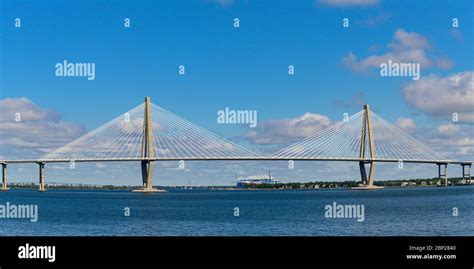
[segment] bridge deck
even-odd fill
[[[472,165],[474,161],[439,160],[412,160],[384,159],[350,158],[320,158],[310,157],[306,158],[268,157],[241,157],[237,158],[233,157],[208,157],[204,158],[198,157],[188,157],[184,158],[121,158],[99,159],[79,159],[75,160],[71,159],[42,159],[4,160],[0,160],[0,163],[58,163],[81,162],[122,162],[145,161],[178,161],[182,160],[187,161],[291,161],[342,161],[357,162],[361,161],[370,162],[389,162],[420,163],[443,164],[457,164]]]

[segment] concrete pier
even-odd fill
[[[145,193],[158,192],[166,192],[166,191],[153,188],[153,179],[154,165],[154,161],[142,161],[141,164],[142,176],[143,184],[143,188],[132,190],[132,192],[141,192]]]
[[[473,164],[467,163],[465,164],[461,164],[462,168],[462,179],[466,179],[470,181],[469,182],[471,181],[472,165]],[[466,166],[468,167],[467,172],[466,174]]]
[[[448,186],[448,180],[447,163],[438,163],[438,177],[441,181],[442,180],[444,176],[444,185],[447,186]],[[444,167],[442,170],[442,166]]]
[[[45,163],[43,162],[38,162],[39,168],[39,191],[42,191],[40,192],[46,191],[45,186],[44,175],[44,171]]]
[[[5,191],[9,190],[7,182],[7,163],[2,163],[2,189],[0,190]]]

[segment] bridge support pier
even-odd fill
[[[43,162],[38,162],[39,168],[39,191],[43,192],[46,191],[45,186],[44,175],[44,171],[45,163]]]
[[[444,176],[444,185],[447,186],[448,186],[448,180],[447,163],[438,163],[438,177],[440,180],[441,181]],[[442,166],[444,167],[442,170]]]
[[[157,192],[158,190],[153,188],[153,183],[154,165],[154,161],[141,161],[142,178],[143,184],[143,189],[138,190],[138,191],[143,192]]]
[[[365,162],[363,161],[359,161],[359,167],[361,176],[361,180],[363,185],[367,185],[367,176],[365,166]]]
[[[373,186],[374,179],[373,174],[374,176],[374,172],[375,166],[373,161],[360,161],[359,163],[359,167],[361,176],[362,184],[366,186],[371,187]],[[365,169],[365,164],[370,164],[369,173],[368,178],[367,176],[366,167]]]
[[[2,189],[0,190],[5,191],[9,190],[7,183],[7,163],[2,163]]]
[[[461,164],[462,168],[462,178],[463,180],[466,179],[470,181],[467,183],[471,183],[471,179],[472,165],[471,163],[467,164],[463,163]],[[466,166],[468,166],[467,174],[466,172]]]

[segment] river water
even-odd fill
[[[113,190],[52,190],[42,193],[32,189],[16,189],[0,193],[0,205],[6,208],[7,202],[11,205],[38,205],[38,220],[32,223],[30,219],[0,218],[0,235],[53,235],[80,236],[117,235],[142,236],[148,235],[193,236],[197,235],[228,236],[254,235],[261,236],[371,236],[430,235],[436,236],[449,235],[474,235],[474,186],[455,186],[451,187],[388,188],[383,190],[361,191],[340,189],[324,190],[251,190],[229,191],[194,190],[171,190],[166,193],[147,194]],[[339,205],[356,205],[364,208],[363,221],[359,218],[328,218],[326,207],[335,203]]]

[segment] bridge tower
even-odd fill
[[[371,121],[371,112],[370,108],[367,103],[364,107],[364,111],[362,127],[360,147],[360,159],[367,159],[366,152],[366,146],[368,146],[368,152],[371,156],[367,160],[363,160],[359,161],[359,165],[362,182],[362,188],[377,188],[373,185],[375,174],[375,163],[374,159],[376,158],[375,153],[375,148],[373,131]],[[370,164],[368,178],[367,173],[365,168],[365,164]],[[368,140],[368,143],[365,141]]]
[[[137,189],[133,191],[137,192],[157,192],[158,190],[153,187],[154,161],[154,144],[152,123],[151,104],[150,97],[145,97],[144,115],[143,124],[143,128],[141,144],[141,159],[142,157],[141,165],[143,188]]]

